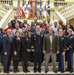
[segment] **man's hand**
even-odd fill
[[[57,50],[57,54],[59,54],[59,50]]]
[[[72,49],[72,47],[70,45],[69,47]]]
[[[17,55],[17,53],[18,52],[14,51],[14,55]]]
[[[65,52],[63,52],[62,54],[64,57],[65,53]]]
[[[29,49],[27,49],[27,52],[31,52],[31,50]]]
[[[32,49],[32,52],[34,52],[34,49]]]
[[[67,51],[69,51],[69,47],[67,47]]]
[[[4,55],[7,55],[7,52],[4,52]]]
[[[43,53],[46,54],[46,52],[47,51],[43,50]]]

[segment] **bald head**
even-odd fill
[[[18,16],[16,15],[15,15],[14,18],[16,21]]]
[[[40,32],[40,26],[38,26],[40,25],[36,26],[36,32]]]

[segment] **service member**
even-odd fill
[[[34,61],[34,72],[38,72],[36,71],[41,72],[41,66],[43,53],[43,48],[42,50],[43,46],[43,38],[44,34],[42,30],[41,32],[41,29],[39,25],[36,26],[36,31],[32,36],[32,44],[34,47],[35,48],[31,51],[33,51]],[[38,67],[37,68],[37,66],[38,66]]]
[[[68,30],[69,36],[68,34],[68,38],[67,42],[68,40],[67,45],[67,52],[66,50],[67,54],[67,71],[73,72],[73,55],[74,43],[74,35],[72,33],[72,29],[70,29]]]

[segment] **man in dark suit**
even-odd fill
[[[17,19],[17,15],[15,15],[13,20],[11,20],[12,29],[13,28],[15,28],[15,23],[19,23],[20,26],[21,22],[18,20]]]
[[[66,56],[67,54],[67,71],[72,72],[73,72],[73,56],[74,44],[74,35],[72,33],[72,29],[69,29],[68,31],[69,35],[66,37],[68,38],[67,43],[67,49],[66,54],[67,52]]]
[[[32,46],[34,46],[34,49],[31,51],[33,51],[34,61],[34,72],[38,72],[36,71],[41,72],[41,66],[43,53],[43,48],[42,50],[43,46],[43,38],[44,34],[41,30],[39,25],[37,26],[36,27],[36,31],[32,36]],[[38,63],[38,68],[37,66]]]
[[[7,35],[3,36],[3,58],[4,56],[3,65],[4,73],[9,73],[9,69],[11,61],[12,48],[12,40],[11,33],[11,29],[8,29],[7,31]]]
[[[34,18],[34,24],[35,22],[34,26],[34,30],[38,24],[39,26],[39,23],[37,21],[37,17]]]
[[[59,53],[59,44],[58,37],[57,36],[53,34],[53,30],[50,26],[49,31],[49,33],[44,36],[43,48],[43,52],[45,55],[45,73],[49,72],[48,71],[48,65],[50,57],[50,55],[53,63],[53,71],[56,72],[57,72],[56,69],[56,53]]]

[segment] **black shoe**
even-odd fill
[[[64,71],[61,71],[61,73],[64,73]]]
[[[17,73],[17,70],[13,70],[14,73]]]
[[[9,71],[4,71],[4,73],[9,73]]]
[[[18,69],[15,71],[20,72]]]
[[[74,70],[70,70],[70,73],[74,72],[72,71]]]
[[[27,70],[23,70],[23,72],[27,73]]]
[[[47,71],[46,69],[45,73],[49,72]]]
[[[31,71],[27,70],[25,71],[29,72]]]
[[[39,73],[41,73],[41,70],[38,70]]]
[[[57,73],[57,70],[52,71],[56,73]]]
[[[38,70],[34,70],[34,73],[38,72],[36,71]]]

